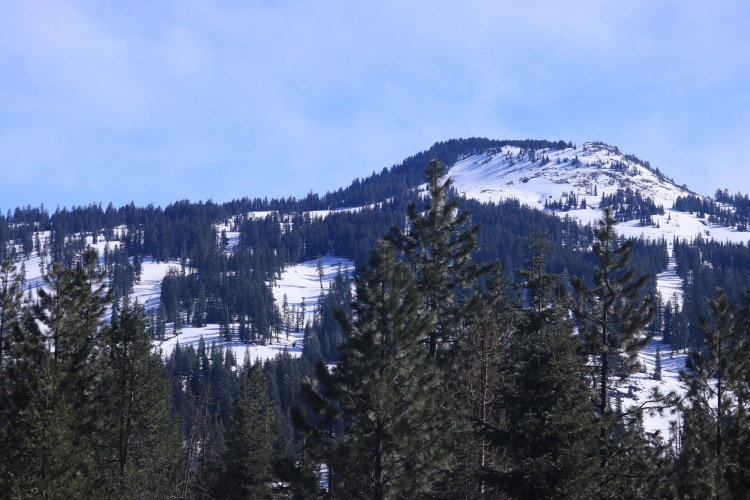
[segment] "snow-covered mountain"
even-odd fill
[[[636,220],[622,222],[617,231],[624,236],[671,240],[675,237],[690,241],[697,236],[736,243],[750,241],[750,232],[743,232],[710,223],[707,217],[700,217],[696,214],[674,211],[673,206],[678,197],[698,196],[684,185],[680,186],[656,169],[632,155],[624,154],[616,147],[597,142],[589,142],[577,147],[558,150],[542,149],[531,152],[518,147],[508,146],[464,157],[450,167],[447,175],[453,179],[455,189],[460,195],[483,202],[496,202],[507,199],[515,199],[527,206],[543,210],[557,202],[567,203],[573,196],[577,201],[577,207],[567,210],[547,210],[561,217],[568,216],[586,224],[594,222],[601,217],[601,196],[614,194],[619,190],[631,189],[643,198],[650,198],[656,205],[664,207],[664,214],[651,216],[652,224],[645,225]]]
[[[514,146],[473,149],[473,154],[460,156],[447,172],[459,194],[485,203],[515,198],[525,205],[545,211],[551,216],[570,217],[584,224],[592,223],[601,217],[602,196],[628,189],[664,208],[664,214],[653,214],[646,220],[631,220],[620,223],[616,229],[624,236],[666,240],[670,256],[669,266],[656,276],[657,287],[664,300],[682,301],[682,283],[676,272],[676,262],[672,253],[673,238],[689,241],[697,237],[736,242],[750,242],[750,232],[744,232],[710,223],[707,217],[673,210],[677,197],[698,196],[686,187],[678,185],[646,162],[620,152],[616,147],[594,142],[564,149],[531,149]],[[337,273],[353,269],[353,261],[327,254],[319,261],[310,261],[288,266],[270,284],[277,305],[283,302],[298,309],[305,303],[306,319],[310,320],[320,294]],[[171,329],[166,340],[156,341],[153,346],[165,357],[178,345],[197,345],[201,336],[208,345],[213,341],[234,352],[236,358],[266,359],[285,351],[294,356],[300,356],[304,339],[301,329],[296,329],[287,335],[277,335],[263,344],[246,345],[238,341],[225,342],[218,324],[210,324],[201,328],[184,325],[177,335]],[[640,355],[644,370],[616,388],[625,406],[640,404],[652,387],[659,386],[666,390],[680,390],[679,371],[684,364],[685,352],[672,351],[671,346],[655,341]],[[149,310],[157,310],[160,301],[162,280],[171,267],[180,268],[181,261],[160,262],[147,255],[142,258],[140,278],[134,285],[132,295]],[[236,251],[240,239],[237,218],[265,218],[271,211],[241,213],[212,224],[225,241],[224,252],[229,256]],[[18,264],[24,269],[27,290],[43,286],[43,268],[48,267],[47,252],[30,251]],[[127,230],[124,225],[113,232],[114,241],[107,243],[102,235],[86,235],[86,244],[97,247],[101,255],[109,244],[114,249],[120,245]],[[343,208],[305,212],[311,220],[323,219],[336,212],[358,212],[377,204],[363,204]],[[672,415],[649,417],[645,424],[648,429],[670,433]],[[662,351],[662,380],[654,380],[656,347]],[[50,230],[34,232],[30,238],[40,240],[40,247],[48,247],[50,240]],[[291,216],[285,213],[284,226],[291,225]]]
[[[671,208],[678,197],[694,194],[685,187],[680,187],[658,171],[633,156],[621,153],[618,148],[601,143],[591,142],[578,147],[559,150],[544,149],[531,152],[510,146],[464,158],[451,167],[449,174],[453,179],[457,190],[468,197],[483,201],[497,201],[501,199],[514,198],[531,207],[544,208],[547,200],[564,198],[574,195],[592,205],[597,205],[602,194],[611,194],[620,189],[630,188],[643,196],[658,200],[667,208]]]

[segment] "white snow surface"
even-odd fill
[[[322,287],[317,268],[318,260],[307,261],[287,268],[273,284],[273,293],[276,306],[280,307],[285,293],[289,305],[299,308],[304,298],[306,310],[305,322],[312,321],[321,291],[327,291],[329,283],[336,277],[337,273],[353,269],[353,264],[350,260],[329,256],[321,257],[323,268]],[[214,342],[226,349],[231,349],[239,362],[247,356],[250,361],[270,359],[285,351],[295,358],[302,353],[303,339],[303,330],[293,331],[287,336],[281,333],[266,344],[247,344],[237,341],[225,342],[219,331],[219,325],[214,324],[199,328],[185,325],[180,333],[156,345],[160,350],[163,357],[169,356],[178,342],[182,346],[192,345],[196,348],[202,335],[207,348]],[[143,287],[141,294],[155,294],[158,302],[160,281],[152,284],[151,288]],[[230,325],[236,329],[238,325]]]
[[[523,157],[519,148],[505,147],[495,152],[485,152],[462,159],[449,169],[447,176],[451,177],[459,194],[483,202],[496,202],[507,199],[515,199],[529,207],[544,210],[546,201],[564,201],[568,196],[575,195],[579,203],[585,199],[587,208],[547,212],[562,217],[568,216],[585,224],[595,224],[601,217],[600,197],[629,187],[665,208],[664,215],[652,216],[652,225],[644,226],[638,220],[619,223],[616,229],[621,236],[666,241],[669,257],[668,267],[657,275],[657,288],[664,302],[673,301],[682,307],[683,293],[682,281],[676,273],[673,245],[674,240],[691,242],[698,238],[735,243],[750,244],[750,232],[743,232],[709,223],[708,218],[672,210],[677,197],[694,194],[685,187],[681,187],[650,169],[627,158],[615,148],[599,143],[587,143],[575,149],[536,151],[536,162]],[[623,381],[615,381],[614,388],[621,396],[624,411],[637,406],[644,408],[644,429],[650,432],[658,431],[665,438],[669,438],[679,417],[672,409],[657,410],[660,404],[651,402],[652,390],[658,388],[662,394],[673,392],[679,395],[686,393],[678,375],[685,365],[686,353],[673,351],[671,346],[656,338],[639,354],[642,370]],[[657,347],[660,351],[662,368],[661,381],[654,378]],[[539,160],[547,156],[550,160],[543,166]]]
[[[456,189],[468,197],[483,201],[497,201],[501,199],[514,198],[531,207],[543,209],[546,199],[560,199],[565,192],[587,197],[587,202],[598,203],[601,194],[611,194],[620,188],[630,187],[644,195],[663,202],[666,208],[671,208],[677,197],[688,195],[690,191],[660,177],[653,171],[628,159],[616,148],[598,143],[586,143],[576,149],[552,150],[545,149],[536,151],[536,161],[532,162],[527,157],[518,157],[521,149],[507,146],[494,153],[483,153],[460,160],[450,169],[449,174],[454,180]],[[627,172],[618,171],[614,166],[618,163],[627,167]],[[545,166],[538,160],[544,156],[550,160]],[[578,158],[579,166],[573,161]]]
[[[665,215],[652,217],[653,226],[641,226],[638,221],[623,222],[617,226],[618,233],[626,237],[641,237],[654,240],[664,238],[691,241],[698,237],[735,243],[750,242],[750,232],[742,232],[708,223],[707,218],[700,218],[696,215],[672,210],[676,197],[696,194],[647,168],[625,157],[617,148],[599,143],[586,143],[581,146],[562,150],[537,150],[534,163],[525,157],[519,157],[520,149],[516,147],[504,147],[495,153],[485,152],[459,160],[449,169],[447,176],[452,178],[456,191],[463,196],[483,202],[497,202],[508,199],[515,199],[526,206],[543,210],[546,202],[564,200],[570,195],[575,195],[579,202],[586,200],[587,208],[553,212],[560,217],[569,216],[586,225],[601,218],[600,202],[602,194],[614,194],[617,190],[629,187],[643,196],[652,198],[656,204],[664,207]],[[547,156],[550,161],[542,166],[540,159]],[[573,161],[578,158],[578,165]]]
[[[680,380],[679,373],[684,368],[687,354],[683,351],[673,351],[670,345],[662,342],[660,337],[656,337],[639,353],[639,360],[642,367],[641,372],[632,375],[623,383],[619,383],[616,389],[622,396],[623,406],[625,410],[634,406],[641,406],[645,409],[643,423],[645,431],[650,432],[659,431],[663,438],[669,438],[672,434],[672,422],[678,420],[678,416],[673,409],[665,409],[661,412],[655,410],[661,405],[651,402],[651,394],[654,388],[658,388],[663,395],[672,392],[682,395],[686,392]],[[659,348],[662,368],[661,380],[654,379],[654,373],[657,347]]]
[[[671,241],[667,241],[667,248],[669,255],[669,260],[666,270],[657,274],[657,290],[661,297],[663,305],[670,301],[682,308],[683,298],[683,284],[681,279],[676,272],[676,260],[674,256],[673,245]]]

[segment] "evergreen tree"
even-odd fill
[[[615,229],[616,221],[613,217],[610,209],[605,209],[595,231],[596,239],[592,249],[599,263],[594,272],[593,289],[580,279],[574,279],[573,284],[577,297],[575,312],[579,322],[580,335],[585,353],[595,360],[595,383],[598,394],[594,401],[599,428],[599,444],[600,466],[606,475],[621,473],[610,462],[616,453],[617,439],[615,416],[610,405],[613,375],[625,379],[638,368],[638,353],[651,339],[654,333],[643,330],[651,321],[654,313],[651,298],[642,296],[643,290],[649,278],[647,274],[635,277],[635,270],[628,264],[635,241],[631,239],[619,244]]]
[[[274,475],[272,470],[274,434],[273,430],[274,416],[274,409],[268,398],[267,380],[259,363],[255,363],[252,367],[248,367],[240,388],[239,398],[234,403],[231,421],[226,438],[226,448],[221,457],[220,470],[214,489],[216,497],[244,499],[265,498],[271,495],[273,488]]]
[[[653,378],[660,381],[662,380],[662,364],[660,347],[657,346],[655,357],[655,362]]]
[[[391,231],[389,238],[396,248],[405,255],[413,270],[416,285],[423,296],[423,308],[427,313],[435,315],[437,320],[434,328],[425,339],[432,357],[438,357],[438,351],[450,351],[449,347],[459,341],[462,334],[461,326],[464,310],[461,300],[463,292],[472,288],[478,278],[489,269],[471,262],[472,254],[476,251],[478,226],[467,227],[471,214],[467,211],[459,211],[457,201],[448,199],[453,180],[443,178],[445,171],[443,163],[433,159],[426,170],[429,199],[425,212],[421,214],[413,202],[408,208],[409,227],[406,232],[394,227]]]
[[[68,269],[55,264],[51,273],[45,277],[46,289],[39,289],[39,303],[34,308],[34,316],[44,326],[48,344],[49,359],[44,355],[42,361],[42,380],[44,384],[40,395],[39,417],[42,425],[59,430],[57,436],[66,436],[55,443],[52,437],[45,444],[51,457],[58,451],[63,455],[58,464],[62,467],[58,477],[63,482],[65,477],[78,490],[73,496],[93,494],[97,467],[94,436],[102,432],[104,410],[100,402],[103,395],[103,378],[107,372],[106,351],[103,340],[104,316],[113,297],[104,284],[105,273],[98,268],[97,250],[91,249],[84,252],[74,268]],[[35,337],[34,325],[26,323],[27,335]],[[41,472],[48,478],[47,472]]]
[[[475,290],[478,279],[490,270],[490,265],[481,266],[471,260],[478,248],[477,239],[479,226],[470,224],[470,212],[459,210],[458,201],[450,198],[452,182],[450,178],[444,179],[445,169],[441,161],[432,160],[426,170],[429,198],[422,213],[413,202],[407,207],[408,225],[406,232],[392,226],[388,239],[409,264],[418,290],[422,296],[422,314],[435,316],[434,326],[421,340],[428,348],[430,356],[442,370],[445,404],[444,421],[438,424],[443,428],[438,437],[444,441],[441,446],[455,456],[446,455],[444,464],[438,464],[443,470],[443,483],[440,487],[441,494],[448,498],[466,494],[465,472],[459,471],[467,462],[458,457],[466,453],[466,443],[473,439],[467,425],[470,419],[469,414],[455,416],[454,410],[459,408],[458,403],[469,362],[461,357],[468,352],[465,347],[470,318],[475,313],[480,300]]]
[[[747,413],[745,391],[747,375],[736,370],[741,366],[745,369],[748,357],[748,346],[741,327],[741,321],[746,321],[735,316],[735,308],[724,290],[719,289],[716,298],[709,300],[709,318],[702,318],[701,327],[705,334],[705,344],[703,349],[694,351],[686,361],[686,369],[679,374],[688,391],[682,405],[683,425],[681,440],[682,446],[677,466],[678,474],[678,492],[681,496],[695,498],[731,498],[734,491],[727,479],[747,484],[747,473],[739,468],[739,464],[747,465],[746,450],[738,445],[747,442]]]
[[[57,366],[45,345],[45,340],[35,319],[29,311],[25,311],[20,322],[13,329],[3,373],[2,396],[3,425],[0,429],[1,444],[0,449],[0,489],[10,497],[19,498],[47,497],[74,497],[83,495],[90,485],[78,473],[77,465],[81,462],[77,456],[73,441],[76,437],[73,432],[75,420],[70,407],[63,398],[62,378]]]
[[[177,428],[170,415],[168,387],[163,362],[156,356],[151,354],[151,342],[146,329],[145,313],[137,303],[131,307],[127,295],[107,333],[107,345],[109,353],[109,368],[105,382],[105,397],[99,402],[106,410],[101,442],[98,448],[101,480],[108,495],[131,498],[148,496],[157,497],[166,496],[176,493],[177,480],[181,450]]]
[[[22,286],[22,282],[24,278],[23,273],[17,273],[15,265],[12,258],[8,257],[0,265],[0,370],[4,363],[6,347],[12,329],[17,322],[20,315],[21,300],[23,293]]]
[[[487,478],[496,489],[516,498],[590,498],[594,492],[598,475],[596,464],[597,448],[594,415],[590,404],[591,394],[587,380],[586,359],[580,355],[578,339],[573,335],[573,325],[568,317],[569,301],[557,277],[546,272],[544,255],[546,246],[543,235],[539,234],[532,238],[529,267],[521,272],[523,307],[517,314],[508,348],[507,361],[502,368],[506,378],[501,398],[504,409],[503,427],[490,430],[492,446],[506,451],[505,461],[488,470]]]
[[[507,360],[507,346],[512,329],[515,312],[507,293],[509,285],[502,272],[501,266],[496,266],[480,302],[470,319],[466,338],[460,358],[467,368],[462,372],[464,377],[458,385],[459,390],[457,402],[458,424],[462,437],[453,459],[459,466],[454,469],[453,492],[464,497],[485,496],[487,488],[483,471],[497,467],[501,453],[491,447],[487,429],[498,428],[504,422],[504,410],[500,398],[501,390],[508,382],[501,367]]]
[[[85,251],[74,269],[66,269],[56,264],[45,278],[47,290],[39,290],[40,303],[34,307],[34,314],[25,311],[22,321],[14,326],[7,366],[9,384],[5,388],[4,395],[13,416],[9,423],[13,451],[7,457],[9,491],[19,497],[79,497],[96,496],[99,465],[96,454],[96,438],[104,430],[103,379],[107,374],[106,351],[102,338],[103,317],[111,296],[103,285],[104,273],[97,269],[97,255],[95,251]]]
[[[340,318],[348,341],[341,351],[341,360],[332,373],[328,373],[324,365],[318,365],[318,390],[311,385],[306,385],[306,398],[321,417],[322,425],[337,419],[342,425],[341,433],[311,434],[321,448],[321,457],[330,469],[329,483],[331,495],[342,498],[412,498],[438,495],[434,488],[438,477],[441,449],[434,425],[443,418],[439,395],[439,376],[426,348],[420,347],[420,342],[433,326],[434,316],[423,314],[421,297],[407,268],[396,260],[393,249],[381,242],[373,252],[369,267],[357,277],[353,319]]]

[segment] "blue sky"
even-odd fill
[[[0,0],[0,210],[43,203],[48,208],[96,203],[165,205],[178,199],[226,201],[235,198],[297,196],[335,189],[404,159],[443,139],[465,137],[566,139],[577,143],[598,139],[651,162],[672,178],[703,194],[712,194],[718,186],[749,193],[748,148],[750,137],[750,3],[739,1],[485,1],[444,2],[424,0],[364,2],[315,0],[210,2],[189,0],[121,1]]]

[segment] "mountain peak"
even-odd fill
[[[459,159],[450,169],[448,175],[452,177],[457,191],[467,197],[485,202],[513,198],[531,207],[544,209],[546,202],[574,196],[581,200],[585,199],[589,207],[598,207],[602,195],[614,194],[619,190],[631,189],[638,192],[645,198],[650,198],[667,209],[672,207],[677,197],[692,194],[686,187],[680,187],[647,163],[634,156],[621,153],[617,147],[599,142],[588,142],[576,147],[560,149],[549,148],[536,150],[509,146],[488,150]]]

